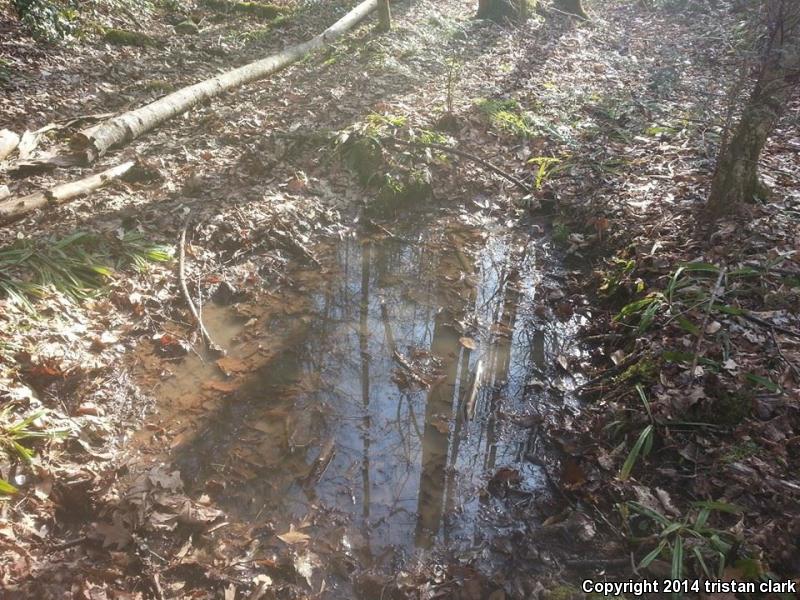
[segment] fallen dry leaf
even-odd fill
[[[285,533],[276,535],[280,540],[290,545],[296,545],[307,544],[310,539],[310,536],[294,529],[294,525],[290,525],[289,531]]]

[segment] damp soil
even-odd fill
[[[471,556],[490,570],[494,562],[507,560],[502,541],[527,532],[539,522],[540,508],[554,500],[546,469],[550,444],[543,437],[541,424],[556,413],[579,411],[569,366],[581,353],[574,337],[582,318],[565,309],[557,319],[544,307],[560,300],[560,273],[549,242],[538,227],[511,227],[493,220],[428,213],[388,228],[368,222],[356,232],[316,248],[322,267],[288,272],[290,284],[229,306],[206,305],[203,317],[214,338],[228,350],[222,359],[192,354],[171,364],[159,360],[159,378],[142,365],[142,380],[157,400],[158,412],[133,442],[143,456],[178,468],[187,494],[222,511],[235,530],[260,541],[254,554],[294,553],[294,568],[312,589],[333,598],[370,594],[353,588],[353,572],[395,573],[429,557]]]

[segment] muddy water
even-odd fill
[[[569,407],[573,381],[568,371],[577,316],[552,314],[561,294],[545,241],[486,222],[477,226],[463,219],[445,223],[412,225],[394,232],[352,237],[332,245],[325,261],[327,274],[297,275],[295,292],[266,317],[252,319],[256,306],[236,316],[230,308],[207,308],[206,319],[213,333],[231,349],[223,364],[231,377],[221,379],[216,366],[191,356],[158,388],[163,413],[178,423],[192,423],[172,442],[171,456],[189,490],[210,495],[231,520],[268,524],[278,533],[296,530],[315,537],[336,536],[370,565],[391,569],[424,552],[464,551],[493,537],[519,528],[507,507],[531,506],[549,491],[540,463],[540,420]]]

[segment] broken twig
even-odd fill
[[[178,274],[180,287],[185,300],[205,342],[209,350],[215,353],[225,355],[224,350],[214,342],[204,324],[190,295],[186,281],[185,272],[185,253],[186,235],[191,219],[191,211],[187,216],[181,232],[179,247],[179,270]]]
[[[698,363],[701,346],[705,336],[705,332],[709,321],[713,306],[718,294],[726,273],[727,267],[723,267],[719,270],[719,274],[711,294],[706,312],[701,326],[698,335],[694,350],[691,368],[689,372],[691,378],[695,379],[695,373]]]

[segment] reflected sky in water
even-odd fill
[[[185,480],[201,491],[211,482],[224,482],[225,492],[215,499],[231,516],[255,522],[268,519],[282,531],[314,511],[325,511],[331,527],[342,526],[364,553],[377,556],[390,547],[407,554],[442,545],[455,548],[479,543],[489,525],[498,526],[495,498],[485,492],[487,480],[503,466],[521,473],[520,488],[535,495],[546,486],[539,468],[524,458],[536,451],[538,428],[516,426],[515,419],[564,402],[571,383],[553,357],[571,354],[569,335],[576,323],[543,320],[535,310],[542,301],[542,273],[547,257],[545,245],[512,232],[488,232],[454,222],[435,228],[399,232],[397,237],[347,239],[336,246],[334,271],[314,293],[313,309],[288,319],[303,319],[303,333],[290,348],[249,377],[248,383],[208,423],[202,432],[178,450],[175,458]]]

